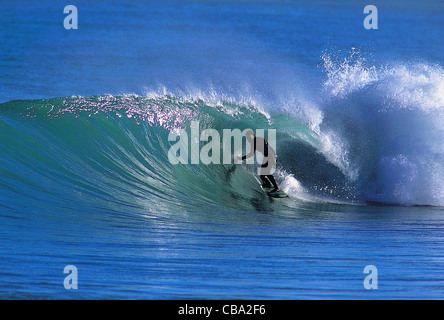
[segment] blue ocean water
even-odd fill
[[[1,1],[0,14],[0,297],[8,299],[442,299],[444,295],[444,26],[444,3],[440,1],[372,1],[378,10],[378,30],[368,30],[363,27],[365,1],[129,1],[28,1]],[[189,129],[192,120],[198,120],[202,129],[276,129],[279,166],[276,176],[281,188],[291,196],[286,199],[266,198],[250,165],[172,165],[168,160],[168,132],[178,128]],[[65,30],[63,8],[72,3],[78,8],[78,29]],[[64,289],[64,268],[70,264],[78,269],[78,289]],[[366,289],[364,268],[370,264],[377,268],[377,289]]]

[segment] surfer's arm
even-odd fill
[[[242,156],[238,156],[237,159],[240,160],[245,160],[253,156],[254,156],[255,152],[255,144],[252,144],[252,147],[248,153]]]
[[[249,153],[242,156],[238,156],[238,159],[242,160],[246,160],[246,159],[251,157],[253,156],[255,152],[253,148],[252,147]]]

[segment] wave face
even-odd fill
[[[201,127],[220,129],[227,127],[243,128],[268,125],[268,120],[263,114],[244,106],[238,106],[227,103],[212,104],[199,99],[183,99],[167,95],[156,95],[145,97],[131,95],[117,97],[111,96],[59,98],[44,100],[14,101],[1,105],[1,163],[2,205],[12,212],[32,211],[37,213],[42,209],[56,210],[60,208],[72,210],[80,207],[112,209],[115,213],[127,212],[130,207],[144,208],[155,215],[173,211],[177,212],[198,206],[230,206],[251,209],[250,202],[260,196],[258,184],[249,170],[233,170],[233,165],[172,165],[168,159],[168,151],[173,142],[167,141],[170,130],[189,127],[191,120],[199,120]]]
[[[200,129],[213,128],[220,132],[224,129],[277,129],[277,150],[280,167],[276,174],[283,189],[292,195],[292,201],[371,203],[444,206],[444,124],[443,117],[444,95],[444,72],[441,67],[420,63],[380,67],[366,66],[366,61],[353,52],[349,58],[341,60],[326,54],[323,58],[326,78],[320,91],[305,92],[304,99],[280,97],[278,102],[260,103],[251,97],[233,98],[212,92],[208,94],[175,94],[164,91],[139,95],[76,97],[14,101],[0,104],[1,149],[0,170],[2,189],[2,206],[14,211],[27,206],[29,210],[60,207],[101,206],[118,210],[119,206],[148,206],[151,212],[162,212],[176,206],[229,206],[248,209],[257,208],[262,195],[252,167],[243,165],[172,165],[168,160],[168,151],[173,142],[168,142],[168,132],[180,128],[189,129],[191,120],[200,120]]]

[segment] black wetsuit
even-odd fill
[[[273,175],[271,174],[267,174],[269,175],[260,175],[260,178],[262,182],[262,186],[266,188],[269,188],[274,187],[273,191],[275,191],[279,190],[278,184],[277,183]],[[269,147],[268,143],[264,138],[264,146],[263,151],[264,149],[263,155],[264,159],[268,159]],[[253,149],[254,153],[257,149],[256,142],[256,137],[254,137],[253,144]],[[261,165],[261,168],[268,168],[268,160]],[[242,157],[242,161],[246,159],[246,155]]]

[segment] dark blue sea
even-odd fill
[[[68,1],[0,1],[0,299],[444,299],[444,2],[432,0],[354,1],[159,1]],[[198,121],[201,129],[275,130],[278,163],[275,179],[290,198],[272,199],[262,190],[254,165],[170,163],[168,153],[173,143],[167,137],[175,130],[190,130],[191,121]],[[77,28],[67,29],[64,23],[70,13],[63,13],[68,4],[77,8]],[[370,14],[378,14],[371,21],[374,29],[366,29],[364,21]],[[364,14],[364,9],[370,4],[378,9]]]

